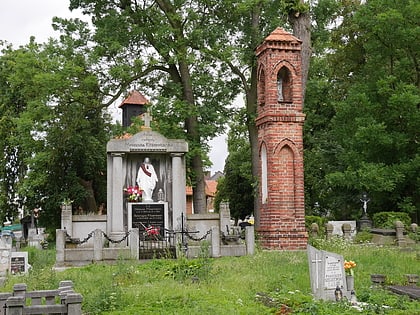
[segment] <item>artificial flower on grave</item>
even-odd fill
[[[159,227],[155,227],[151,225],[147,227],[146,226],[145,230],[148,236],[155,236],[159,235]]]
[[[141,201],[142,193],[140,187],[136,186],[129,186],[125,188],[124,189],[124,194],[129,202],[137,202]]]
[[[344,267],[346,275],[354,276],[354,268],[358,265],[353,261],[349,261],[345,260],[344,265]]]

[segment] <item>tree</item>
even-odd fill
[[[226,69],[211,59],[205,52],[205,48],[212,45],[220,31],[219,26],[213,22],[213,11],[218,1],[179,1],[175,2],[166,0],[150,1],[119,1],[110,3],[87,0],[84,1],[71,1],[71,8],[81,8],[91,16],[96,29],[96,52],[105,59],[116,61],[108,69],[121,83],[120,89],[114,91],[117,95],[130,84],[139,84],[153,94],[159,96],[153,113],[159,129],[164,135],[182,137],[188,139],[190,151],[188,157],[189,172],[193,191],[195,212],[200,213],[206,211],[205,185],[203,172],[207,140],[215,136],[228,118],[228,105],[236,94],[235,81],[226,76]]]
[[[55,41],[42,45],[33,42],[15,52],[10,48],[4,51],[0,61],[9,67],[1,81],[7,83],[1,94],[4,111],[1,116],[12,128],[2,130],[2,135],[5,139],[3,148],[14,147],[13,163],[3,164],[5,177],[12,172],[16,173],[12,181],[13,187],[1,191],[3,200],[8,204],[13,204],[13,196],[21,196],[27,211],[40,206],[43,210],[41,221],[49,223],[47,227],[53,230],[59,225],[60,215],[60,203],[65,197],[74,200],[74,205],[83,207],[86,212],[96,212],[98,202],[105,202],[106,176],[105,146],[109,138],[109,118],[105,112],[102,100],[102,94],[98,93],[98,79],[94,73],[89,54],[80,47],[86,47],[87,37],[80,36],[77,41],[63,35],[61,44]],[[11,119],[6,116],[9,112]],[[16,211],[11,215],[16,216]]]
[[[359,196],[364,191],[368,192],[371,200],[369,209],[372,213],[380,211],[403,211],[411,213],[414,219],[418,221],[419,195],[417,189],[419,183],[418,132],[420,125],[419,106],[420,101],[419,84],[419,47],[416,43],[419,35],[417,22],[420,14],[420,8],[416,1],[409,0],[397,3],[385,0],[373,0],[362,4],[358,1],[350,2],[341,9],[342,23],[333,33],[333,45],[328,63],[331,69],[330,84],[333,89],[334,113],[330,126],[330,141],[324,141],[325,146],[329,143],[335,147],[323,146],[322,161],[333,161],[324,173],[325,187],[329,187],[330,195],[336,195],[336,212],[347,209],[341,217],[360,216],[360,203]]]

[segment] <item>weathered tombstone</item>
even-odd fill
[[[10,273],[13,274],[17,274],[26,273],[29,271],[28,256],[28,252],[11,252],[10,261]]]
[[[1,235],[0,242],[0,277],[5,276],[9,270],[10,262],[10,255],[12,247],[12,236],[9,230],[4,230]]]
[[[222,202],[220,205],[220,227],[221,231],[225,234],[229,234],[230,232],[230,223],[231,219],[230,212],[229,203],[227,202]]]
[[[332,235],[336,235],[343,236],[343,225],[346,224],[351,225],[350,236],[352,240],[356,235],[357,231],[356,221],[352,221],[348,220],[350,221],[330,221],[327,223],[332,224],[333,228]]]
[[[317,299],[328,300],[333,301],[337,300],[336,290],[340,289],[340,295],[349,299],[350,299],[351,292],[347,291],[347,286],[344,267],[344,261],[343,256],[333,253],[317,249],[309,245],[308,244],[307,250],[310,274],[311,287],[313,295]]]

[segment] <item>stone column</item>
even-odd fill
[[[61,230],[57,229],[56,232],[56,263],[57,265],[64,264],[65,258],[65,238],[66,240],[65,230]]]
[[[220,231],[218,226],[213,226],[211,229],[211,256],[212,258],[216,258],[220,257],[221,253],[220,252]]]
[[[173,227],[171,227],[175,230],[179,230],[181,226],[181,214],[186,212],[186,194],[185,190],[186,184],[185,172],[184,169],[183,154],[179,153],[171,153],[172,161],[172,193],[173,219],[172,217]]]
[[[253,225],[251,226],[246,226],[245,229],[245,238],[247,253],[249,255],[254,255],[255,251],[255,236],[254,227]]]
[[[407,244],[406,243],[403,233],[404,233],[404,224],[400,221],[396,221],[395,224],[396,235],[396,239],[398,246],[403,247]]]
[[[77,293],[71,293],[69,294],[68,294],[65,302],[67,306],[67,314],[76,315],[81,315],[82,313],[82,307],[81,309],[83,299],[82,295]]]
[[[344,223],[342,226],[342,230],[344,239],[347,240],[351,240],[351,225],[347,223]]]
[[[319,231],[319,227],[317,223],[315,222],[311,224],[311,235],[313,238],[317,238],[318,236]]]
[[[117,241],[121,239],[125,234],[124,230],[123,197],[123,158],[124,154],[120,153],[112,153],[112,188],[111,192],[107,192],[112,194],[111,209],[107,209],[108,217],[110,224],[111,230],[108,236]]]
[[[72,226],[72,209],[71,205],[63,205],[61,208],[61,229],[66,231],[69,236],[73,237]]]
[[[332,238],[332,234],[334,227],[331,223],[327,223],[325,227],[326,227],[326,236],[327,240],[331,239]]]
[[[129,245],[132,259],[139,259],[139,230],[138,228],[135,228],[131,229],[129,237]]]
[[[102,251],[103,251],[102,232],[100,229],[95,229],[93,237],[93,249],[94,251],[93,256],[94,254],[93,260],[96,261],[102,261],[103,259],[103,255]]]

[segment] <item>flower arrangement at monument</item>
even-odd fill
[[[345,260],[344,265],[344,267],[346,275],[353,276],[354,276],[354,268],[358,265],[353,261],[349,261]]]
[[[142,193],[140,187],[136,186],[129,186],[125,188],[124,189],[124,194],[128,201],[131,202],[140,202],[142,197]]]

